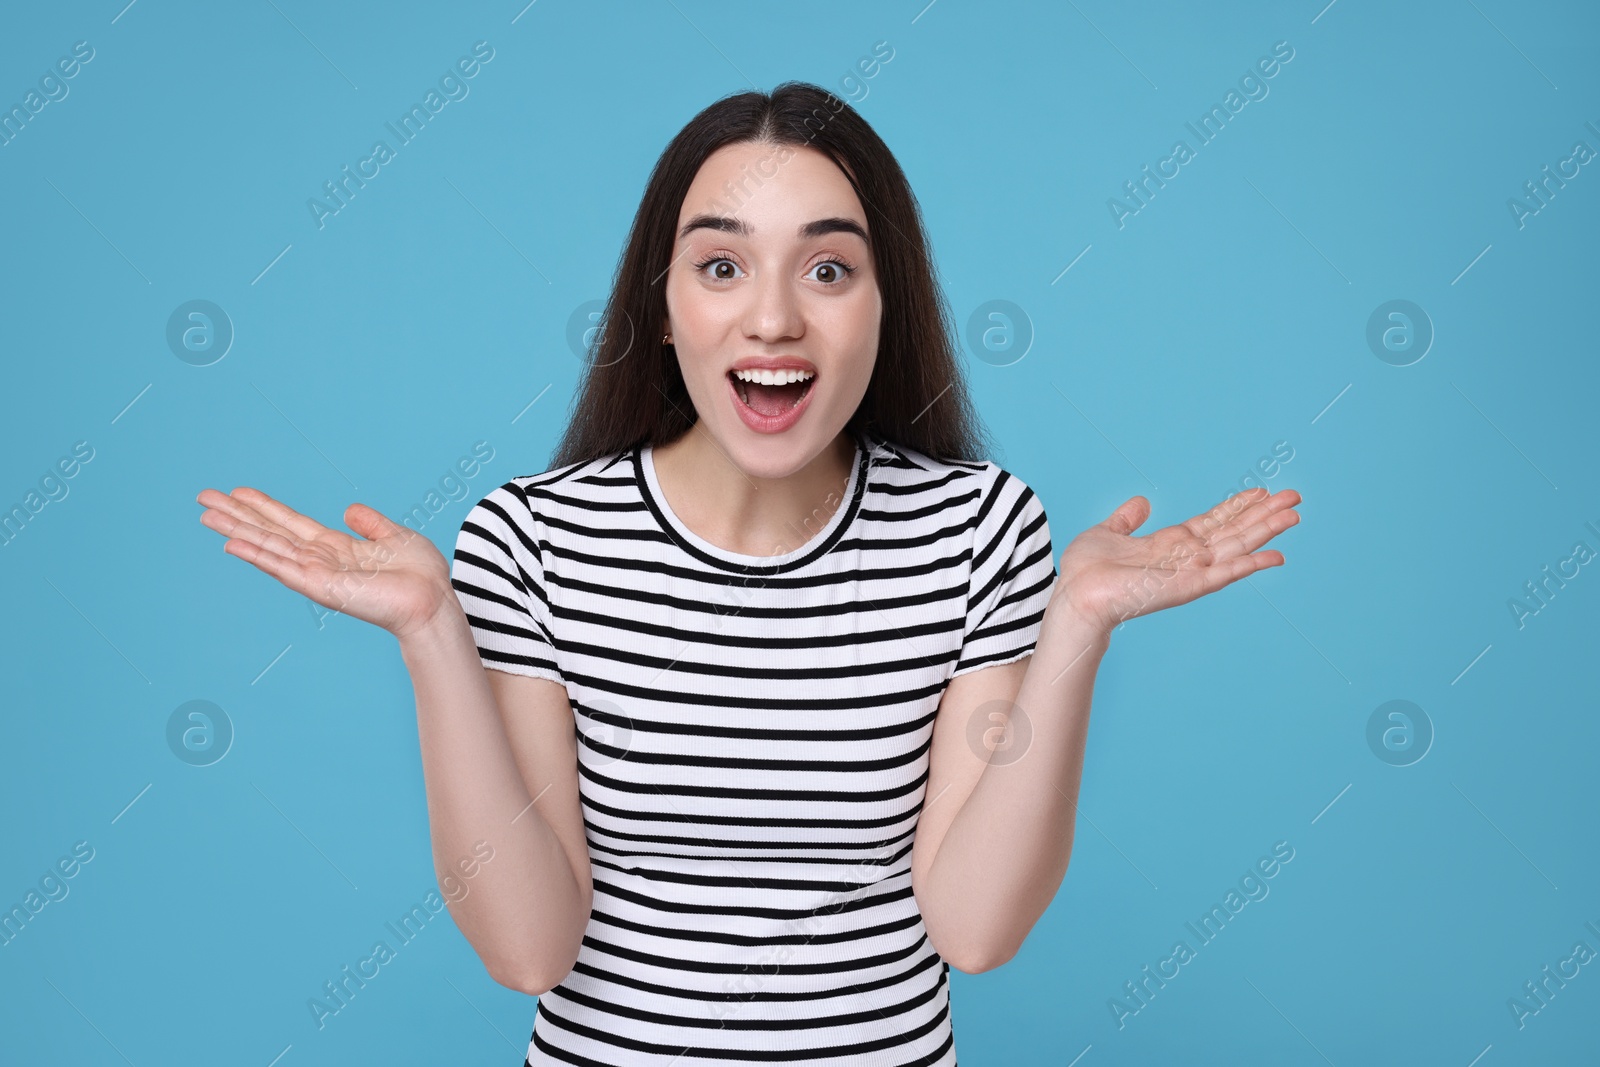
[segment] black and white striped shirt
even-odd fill
[[[664,500],[647,446],[508,482],[489,493],[468,515],[457,538],[451,576],[486,667],[564,683],[575,716],[582,806],[594,883],[593,909],[575,967],[540,999],[527,1055],[529,1064],[678,1065],[764,1061],[837,1067],[954,1065],[947,966],[928,940],[911,887],[911,848],[923,800],[937,704],[951,677],[1031,654],[1057,572],[1044,508],[1029,486],[991,462],[944,462],[871,436],[858,438],[854,465],[840,505],[794,538],[799,547],[778,556],[745,556],[714,546],[687,529]]]

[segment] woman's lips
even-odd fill
[[[801,370],[815,375],[817,369],[808,361],[799,357],[786,355],[771,357],[744,357],[739,359],[729,368],[730,372],[745,370]]]

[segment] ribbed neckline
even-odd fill
[[[698,536],[681,521],[668,504],[657,477],[653,460],[653,446],[635,446],[631,459],[642,497],[664,533],[697,560],[722,569],[742,573],[776,574],[802,567],[828,552],[849,528],[860,508],[868,481],[868,474],[876,446],[870,438],[852,434],[856,452],[845,491],[845,502],[837,508],[821,530],[804,544],[790,552],[773,556],[753,556],[726,550]]]

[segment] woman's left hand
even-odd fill
[[[1215,507],[1184,522],[1139,537],[1131,534],[1149,517],[1150,501],[1136,495],[1118,507],[1108,519],[1077,535],[1060,557],[1058,591],[1068,610],[1106,634],[1124,620],[1188,602],[1230,584],[1258,570],[1284,564],[1284,556],[1276,550],[1255,551],[1272,538],[1300,521],[1293,507],[1303,499],[1296,491],[1287,489],[1272,495],[1262,486],[1231,496]]]

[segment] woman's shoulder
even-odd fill
[[[914,491],[915,487],[947,489],[952,496],[970,500],[978,507],[992,506],[997,497],[1023,497],[1032,495],[1033,491],[1022,479],[1005,467],[991,459],[941,459],[900,443],[874,438],[874,469],[884,481],[902,492]]]
[[[513,476],[484,494],[469,514],[469,521],[476,515],[488,511],[518,525],[525,525],[542,511],[557,511],[569,507],[583,508],[612,487],[633,484],[634,474],[629,462],[633,449],[628,449],[530,474]]]

